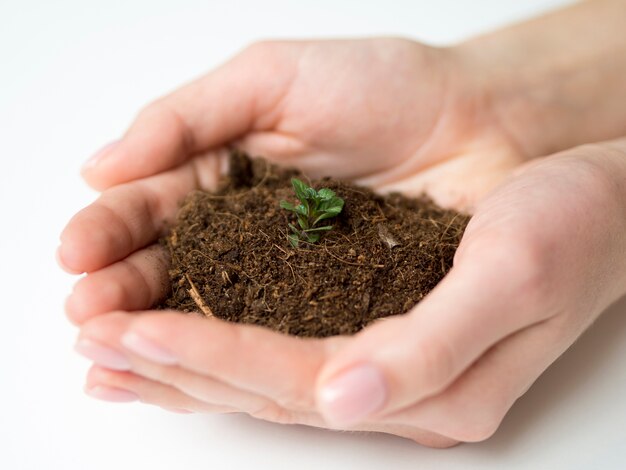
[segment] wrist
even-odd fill
[[[613,256],[607,259],[607,267],[613,267],[612,279],[616,280],[612,294],[611,303],[626,294],[626,137],[578,148],[584,153],[582,157],[590,167],[597,169],[601,174],[601,180],[607,182],[602,186],[606,197],[600,199],[601,203],[597,205],[597,210],[607,213],[606,224],[600,229],[605,231],[610,237],[606,238],[614,243]]]
[[[626,81],[622,79],[626,74],[626,37],[621,34],[620,24],[626,19],[626,9],[622,1],[607,0],[580,4],[559,12],[467,41],[451,48],[467,75],[476,81],[499,124],[523,154],[528,158],[546,155],[584,143],[610,139],[626,134]],[[598,34],[598,25],[602,25],[602,34]],[[575,38],[586,38],[582,42]]]

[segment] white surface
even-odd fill
[[[177,416],[147,406],[109,404],[88,399],[81,391],[87,364],[71,351],[75,333],[62,314],[62,303],[73,281],[56,268],[53,259],[58,234],[68,218],[95,196],[78,178],[79,164],[98,147],[121,133],[137,109],[149,100],[212,67],[254,39],[270,37],[404,34],[437,43],[451,41],[566,2],[545,0],[509,1],[299,1],[154,1],[114,2],[1,0],[0,7],[0,204],[3,218],[0,233],[0,289],[4,297],[0,333],[0,469],[162,469],[239,468],[358,469],[459,468],[608,469],[626,468],[623,440],[626,435],[626,301],[611,310],[557,362],[515,406],[496,435],[487,442],[437,452],[390,436],[336,433],[301,427],[273,425],[241,417]]]

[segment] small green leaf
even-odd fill
[[[294,212],[298,211],[297,210],[295,206],[293,204],[283,200],[284,201],[280,201],[280,207],[287,210]]]
[[[306,233],[307,241],[311,243],[316,243],[320,238],[320,234],[316,233]]]
[[[320,232],[329,231],[333,229],[331,225],[320,227],[314,226],[319,222],[336,216],[342,211],[344,204],[344,200],[336,196],[335,192],[328,188],[323,188],[318,191],[296,178],[292,178],[291,182],[295,193],[301,204],[295,205],[285,201],[280,202],[281,207],[296,214],[299,228],[290,223],[289,226],[293,233],[288,236],[292,246],[297,247],[298,241],[304,239],[312,243],[317,242],[321,236]]]
[[[339,207],[341,211],[344,205],[344,200],[341,198],[337,197],[333,197],[330,202],[330,207]]]
[[[335,216],[337,215],[342,211],[342,207],[340,206],[333,206],[331,207],[330,207],[323,212],[326,214],[332,214],[330,215]]]
[[[324,200],[326,201],[322,201],[319,206],[318,209],[319,212],[323,212],[327,210],[328,208],[332,206],[332,201],[330,200]]]
[[[314,226],[319,222],[330,218],[335,217],[341,212],[341,209],[338,210],[334,209],[330,209],[316,218],[314,221],[312,225]]]
[[[325,226],[321,227],[316,227],[304,230],[303,231],[303,232],[308,233],[318,231],[327,231],[332,230],[333,226]]]
[[[334,197],[330,199],[323,202],[319,207],[320,211],[326,211],[332,208],[339,208],[339,213],[343,207],[344,203],[342,199],[337,197]]]
[[[311,189],[307,185],[300,180],[296,178],[292,178],[291,181],[293,187],[296,195],[300,201],[304,203],[308,196],[308,189]]]
[[[331,190],[328,188],[323,188],[318,191],[319,198],[320,197],[323,201],[332,199],[335,196],[335,192]]]
[[[288,239],[293,248],[297,248],[299,243],[299,238],[297,235],[293,234],[289,234],[288,237]]]
[[[308,212],[307,208],[304,205],[300,204],[294,208],[294,212],[295,212],[298,214],[300,214],[306,217],[307,216],[309,215]]]
[[[310,205],[308,200],[306,199],[301,200],[301,202],[305,209],[305,213],[308,215],[311,211]]]
[[[297,214],[297,219],[299,224],[302,229],[307,229],[309,228],[308,219],[307,217],[300,214]]]

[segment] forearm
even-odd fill
[[[483,36],[473,39],[454,48],[461,58],[473,67],[477,64],[487,72],[477,80],[486,81],[484,88],[489,90],[489,101],[502,126],[525,155],[531,158],[548,154],[583,143],[604,140],[626,135],[626,35],[623,30],[626,23],[626,3],[622,0],[596,0],[578,4],[560,11]]]

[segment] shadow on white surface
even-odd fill
[[[351,469],[358,461],[360,468],[430,468],[433,464],[440,468],[502,468],[503,462],[507,461],[507,468],[590,468],[591,462],[601,463],[602,442],[607,443],[607,435],[598,440],[598,428],[602,428],[602,420],[606,419],[606,426],[625,413],[623,409],[612,410],[612,393],[619,401],[619,391],[624,386],[615,384],[613,378],[626,383],[626,373],[614,374],[611,369],[619,365],[621,357],[626,357],[626,296],[613,306],[559,359],[544,373],[524,396],[519,399],[505,419],[498,432],[489,440],[474,444],[465,444],[446,450],[429,449],[415,444],[407,440],[381,434],[334,432],[300,426],[277,425],[256,420],[243,416],[225,416],[217,418],[229,429],[237,431],[228,437],[223,435],[215,438],[223,439],[231,437],[244,442],[256,441],[261,447],[275,448],[277,441],[289,446],[292,456],[295,448],[301,447],[305,469],[308,454],[312,452],[311,444],[323,450],[333,468],[342,468],[341,461]],[[620,468],[618,462],[612,459],[595,468]],[[318,455],[314,457],[317,466],[325,458]],[[210,433],[221,427],[212,421]]]

